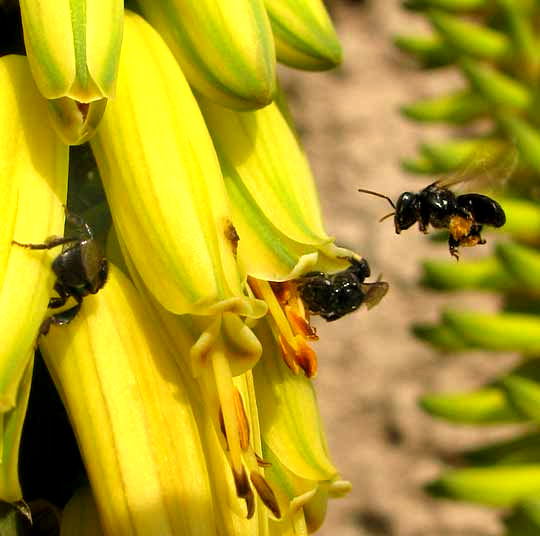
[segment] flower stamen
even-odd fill
[[[250,479],[257,492],[259,497],[264,504],[274,515],[277,519],[281,519],[281,513],[276,496],[272,489],[264,477],[256,471],[252,471],[250,474]]]
[[[307,313],[293,283],[289,282],[269,282],[255,278],[249,277],[248,282],[255,296],[265,301],[268,307],[268,313],[271,319],[270,325],[275,337],[278,341],[283,359],[292,372],[297,375],[301,368],[309,379],[317,373],[317,359],[316,354],[311,347],[307,344],[306,340],[318,340],[315,330],[310,326]]]

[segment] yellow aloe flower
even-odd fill
[[[42,242],[47,236],[63,234],[64,214],[62,206],[66,201],[68,169],[68,147],[61,142],[52,129],[47,118],[46,102],[37,91],[32,79],[26,58],[12,55],[0,58],[0,89],[2,106],[0,110],[0,179],[2,186],[1,206],[3,224],[0,233],[0,323],[2,330],[2,351],[0,355],[0,412],[10,411],[15,405],[20,382],[30,363],[39,327],[44,318],[54,281],[54,275],[50,268],[55,253],[47,251],[31,251],[11,242],[15,240],[21,243]]]
[[[350,483],[340,480],[338,472],[330,459],[313,387],[310,381],[302,375],[294,375],[281,358],[280,347],[267,322],[260,322],[255,331],[263,346],[263,355],[253,370],[254,385],[259,411],[263,458],[270,464],[266,472],[266,477],[275,490],[280,503],[288,505],[276,529],[291,534],[301,534],[314,531],[324,522],[327,498],[341,496],[350,491]]]
[[[351,251],[333,246],[334,238],[327,235],[323,225],[318,196],[309,164],[287,117],[276,103],[252,112],[238,112],[215,104],[200,96],[199,102],[220,160],[232,209],[234,223],[240,237],[238,248],[239,263],[248,275],[264,280],[282,281],[297,277],[309,269],[317,268],[326,271],[342,269],[348,265],[346,258],[352,255]]]
[[[264,0],[271,23],[276,45],[276,53],[278,61],[292,67],[307,70],[324,70],[333,68],[340,64],[342,59],[342,50],[330,18],[322,0]]]
[[[30,388],[35,340],[46,311],[55,276],[50,269],[52,253],[44,251],[30,251],[12,243],[13,239],[22,242],[41,241],[48,236],[62,234],[64,217],[62,206],[66,198],[68,163],[68,149],[56,136],[48,122],[46,102],[39,94],[33,82],[26,58],[12,55],[0,58],[0,140],[0,180],[1,184],[0,207],[2,222],[0,233],[0,325],[3,333],[0,357],[0,500],[14,503],[23,499],[18,474],[18,456],[20,439]]]
[[[159,32],[174,54],[191,85],[209,98],[223,105],[241,109],[258,108],[271,102],[275,89],[275,54],[271,28],[262,0],[136,0],[142,13]]]
[[[108,534],[150,534],[175,535],[212,534],[216,532],[213,502],[208,471],[192,405],[203,401],[190,399],[174,356],[147,315],[142,302],[128,279],[112,264],[107,283],[98,294],[87,298],[79,315],[68,326],[52,327],[49,334],[40,340],[40,347],[73,425],[88,474],[104,531]]]
[[[126,14],[125,37],[118,79],[117,96],[107,109],[100,128],[91,143],[101,174],[116,229],[144,282],[162,305],[174,313],[212,314],[227,310],[250,316],[261,316],[265,311],[264,304],[244,296],[236,264],[234,240],[230,239],[233,226],[222,176],[212,143],[196,102],[174,58],[155,30],[136,14]]]
[[[82,143],[92,135],[103,114],[107,99],[114,97],[116,73],[122,40],[123,0],[20,0],[26,50],[34,79],[40,91],[50,102],[50,113],[58,132],[67,143]]]

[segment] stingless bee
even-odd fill
[[[448,243],[450,254],[459,260],[458,250],[460,246],[473,246],[487,243],[481,236],[483,225],[499,228],[506,223],[505,212],[499,203],[486,195],[475,193],[467,193],[459,195],[450,190],[450,187],[463,182],[474,180],[481,174],[486,174],[488,170],[486,166],[477,164],[465,171],[433,182],[417,193],[403,192],[395,204],[389,196],[368,189],[359,189],[358,191],[386,199],[395,211],[383,217],[380,222],[393,215],[396,234],[400,234],[402,230],[409,228],[417,222],[421,232],[427,233],[429,225],[436,229],[447,229],[449,233]],[[505,172],[507,177],[517,163],[517,151],[512,151],[503,163],[506,167]],[[487,163],[492,167],[499,163],[495,159]]]
[[[64,249],[53,261],[52,268],[57,278],[54,287],[59,297],[50,298],[48,307],[54,309],[62,307],[67,301],[69,297],[73,297],[77,303],[73,307],[52,315],[44,320],[40,327],[39,334],[47,335],[51,325],[64,325],[70,323],[80,310],[83,298],[89,294],[96,294],[105,284],[108,273],[108,260],[104,257],[99,245],[94,238],[90,226],[80,217],[68,212],[66,216],[67,221],[80,230],[78,237],[61,237],[55,236],[48,238],[42,243],[22,243],[13,241],[17,246],[35,250],[50,249],[63,245]]]
[[[309,272],[298,279],[298,291],[302,300],[310,313],[320,316],[328,321],[333,321],[358,309],[363,303],[368,309],[378,304],[388,290],[388,283],[381,281],[370,283],[364,283],[364,279],[370,276],[370,268],[366,260],[349,257],[350,266],[344,270],[333,274],[329,274],[322,272]]]

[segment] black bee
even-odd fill
[[[458,246],[473,246],[487,242],[481,237],[482,225],[489,225],[497,228],[504,225],[506,221],[505,213],[499,203],[485,195],[473,193],[458,195],[449,190],[449,186],[462,180],[450,179],[433,182],[418,193],[406,192],[400,195],[396,204],[387,196],[370,190],[360,189],[358,191],[377,196],[387,200],[395,211],[383,217],[380,221],[394,215],[395,230],[397,234],[418,222],[420,231],[427,234],[429,225],[438,229],[449,229],[449,235],[448,243],[450,254],[459,260]]]
[[[298,284],[299,294],[310,313],[321,316],[328,321],[333,321],[356,310],[363,304],[370,308],[378,304],[388,290],[388,283],[380,281],[372,283],[364,283],[364,279],[370,276],[370,267],[365,259],[360,260],[351,256],[348,261],[352,264],[343,271],[333,274],[329,274],[322,272],[309,272],[300,278]]]
[[[89,294],[95,294],[103,287],[107,279],[108,271],[108,262],[94,238],[91,229],[83,219],[71,213],[67,213],[66,220],[81,231],[79,237],[51,237],[46,239],[44,243],[20,243],[13,240],[14,244],[31,249],[50,249],[60,246],[65,246],[63,250],[53,261],[52,268],[57,278],[54,288],[59,295],[50,299],[48,307],[54,309],[62,307],[71,295],[76,301],[76,305],[66,310],[52,315],[44,320],[40,327],[39,334],[47,335],[51,325],[64,325],[70,323],[81,308],[83,298]]]

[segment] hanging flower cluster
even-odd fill
[[[336,245],[324,229],[313,179],[276,81],[275,60],[297,68],[320,70],[338,65],[342,51],[321,0],[138,0],[129,12],[120,0],[19,0],[26,55],[0,56],[0,213],[0,319],[4,340],[0,354],[0,499],[30,515],[17,472],[20,437],[30,390],[34,355],[37,343],[67,412],[79,446],[88,479],[58,515],[62,534],[257,535],[301,535],[316,530],[323,522],[328,498],[346,495],[351,485],[341,479],[329,456],[311,380],[317,369],[316,354],[307,342],[317,338],[295,282],[308,272],[330,273],[346,269],[357,255]],[[68,202],[69,147],[89,141],[107,200],[88,212],[111,215],[97,223],[107,230],[106,255],[101,254],[91,230]],[[16,7],[0,3],[0,17],[15,21]],[[79,234],[63,236],[66,222],[76,222]],[[69,200],[78,197],[78,181],[69,181]],[[59,314],[49,307],[66,304]]]

